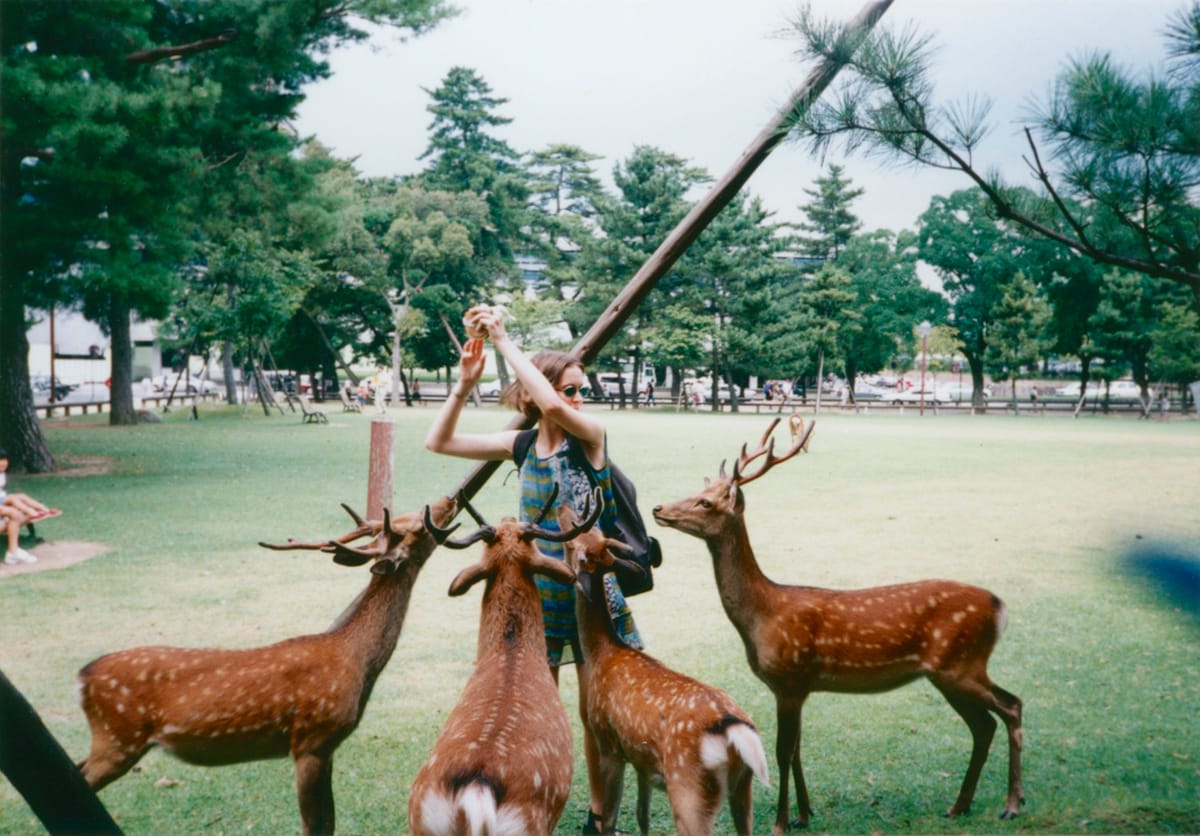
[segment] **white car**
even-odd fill
[[[686,388],[690,382],[690,390],[696,400],[700,403],[711,403],[712,389],[712,378],[697,378],[683,381]],[[718,383],[718,398],[721,403],[729,403],[731,399],[731,391],[729,385],[722,381]],[[741,388],[734,385],[732,391],[734,397],[741,397]]]
[[[936,388],[936,401],[944,403],[969,402],[973,399],[973,383],[950,383]],[[991,387],[986,385],[982,388],[984,400],[991,399]]]
[[[498,397],[503,388],[500,380],[496,379],[478,384],[478,391],[481,397]]]
[[[1140,386],[1134,381],[1118,380],[1112,381],[1109,385],[1108,394],[1111,399],[1132,400],[1140,400],[1142,396]]]

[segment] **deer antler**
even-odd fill
[[[396,544],[399,539],[392,528],[390,511],[386,506],[383,510],[383,523],[374,542],[364,548],[355,548],[348,545],[342,540],[335,540],[327,542],[321,550],[333,555],[334,561],[342,565],[355,566],[361,565],[370,560],[384,557]]]
[[[575,523],[569,531],[552,531],[542,528],[538,525],[545,516],[557,493],[557,484],[551,497],[543,508],[536,521],[532,523],[526,523],[522,530],[522,539],[529,540],[536,538],[556,542],[565,542],[573,539],[583,532],[592,527],[598,518],[603,508],[602,488],[597,487],[588,496],[584,512],[584,519]]]
[[[491,543],[496,539],[496,531],[472,506],[464,493],[460,492],[458,496],[460,507],[465,508],[480,527],[474,532],[463,538],[453,541],[449,536],[462,525],[458,523],[448,528],[442,528],[434,523],[428,505],[425,510],[425,526],[439,544],[454,549],[464,549],[481,540]]]
[[[273,550],[326,550],[332,544],[346,544],[369,534],[374,535],[379,533],[386,528],[390,530],[390,525],[365,520],[345,503],[341,503],[341,507],[348,513],[356,524],[356,528],[334,540],[306,541],[300,541],[290,538],[283,544],[273,544],[260,541],[258,545]]]
[[[815,422],[811,423],[803,436],[797,438],[789,450],[784,454],[777,456],[773,453],[774,445],[774,438],[764,445],[770,433],[778,422],[778,417],[772,423],[760,442],[758,448],[752,453],[748,455],[744,444],[742,454],[734,467],[730,481],[732,485],[742,486],[762,476],[776,465],[793,457],[803,449],[806,450],[809,437],[815,427]],[[766,458],[756,471],[749,473],[742,473],[741,469],[766,453]]]
[[[738,469],[743,468],[748,464],[768,451],[768,442],[772,433],[781,419],[776,416],[771,422],[762,436],[754,453],[747,453],[747,445],[743,444],[740,456],[735,466],[735,475]],[[722,460],[718,476],[723,480],[727,479],[725,472],[725,460]]]

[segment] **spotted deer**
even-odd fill
[[[797,825],[807,824],[811,811],[800,759],[801,713],[805,701],[812,692],[874,693],[890,690],[922,677],[929,679],[966,723],[974,740],[971,756],[958,796],[946,815],[957,816],[968,812],[997,724],[992,712],[1007,726],[1009,755],[1007,800],[1001,818],[1016,816],[1023,801],[1021,780],[1022,704],[1019,698],[990,681],[986,665],[1006,622],[1006,608],[999,598],[987,590],[948,580],[931,580],[854,590],[837,590],[777,584],[764,575],[755,557],[745,524],[743,487],[805,448],[814,426],[777,457],[769,438],[777,422],[772,422],[753,454],[744,446],[730,476],[721,464],[719,477],[694,496],[652,509],[656,522],[703,539],[710,551],[721,603],[743,641],[751,669],[775,695],[778,722],[776,757],[780,772],[775,834],[788,828],[788,772],[793,769],[799,813]],[[766,455],[755,469],[751,464]]]
[[[640,567],[623,557],[631,550],[594,527],[576,537],[567,547],[567,563],[576,573],[576,613],[584,664],[582,694],[587,695],[583,717],[595,740],[598,752],[598,780],[603,784],[600,832],[614,832],[620,806],[626,762],[633,766],[638,778],[637,819],[641,835],[648,834],[651,784],[666,788],[678,834],[712,834],[714,820],[727,795],[736,833],[750,834],[753,826],[752,778],[769,785],[766,757],[761,740],[750,718],[727,693],[677,672],[617,639],[605,597],[602,578],[619,564],[636,573]],[[559,511],[560,527],[566,530],[576,523],[573,511],[562,505]]]
[[[425,509],[392,519],[385,509],[383,521],[366,522],[347,507],[358,527],[334,541],[259,545],[274,549],[321,549],[341,565],[358,566],[371,562],[370,583],[325,633],[296,637],[263,647],[233,650],[146,646],[110,653],[89,663],[78,673],[80,700],[92,733],[91,750],[79,766],[87,782],[97,791],[125,774],[156,744],[192,765],[215,766],[290,755],[295,765],[299,806],[304,834],[333,833],[336,824],[331,768],[334,752],[359,724],[377,678],[388,662],[398,641],[416,577],[437,545],[423,522],[427,518],[448,522],[455,510],[454,500],[444,497]],[[375,541],[361,550],[347,544],[373,533]]]
[[[409,830],[415,834],[548,834],[553,831],[569,796],[573,769],[572,732],[548,665],[540,598],[532,576],[537,573],[569,585],[575,576],[565,563],[545,556],[534,547],[533,538],[565,543],[595,521],[601,511],[597,503],[579,526],[559,532],[541,528],[540,523],[556,498],[556,490],[533,523],[504,518],[496,527],[487,524],[464,497],[460,500],[480,528],[462,539],[449,538],[454,529],[443,529],[427,521],[439,543],[460,550],[482,540],[486,544],[481,559],[460,572],[450,584],[449,595],[459,597],[480,581],[486,582],[481,609],[475,669],[446,721],[432,752],[414,779],[408,802]]]

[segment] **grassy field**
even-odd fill
[[[1122,570],[1121,558],[1132,550],[1164,546],[1200,556],[1200,422],[1101,418],[924,416],[821,416],[810,452],[746,488],[749,530],[765,572],[778,582],[854,588],[933,576],[988,586],[1010,606],[1009,628],[992,659],[991,676],[1025,701],[1025,808],[1020,818],[1002,823],[1007,745],[999,733],[969,817],[942,819],[957,791],[971,747],[966,727],[926,682],[877,696],[813,695],[804,714],[804,761],[817,833],[1200,833],[1200,614],[1162,600],[1145,578]],[[162,424],[110,429],[97,415],[50,423],[47,432],[63,473],[9,481],[66,512],[39,527],[47,538],[101,542],[109,552],[66,569],[0,578],[0,669],[23,692],[73,759],[86,754],[89,733],[73,692],[75,671],[101,653],[142,644],[248,647],[325,629],[366,583],[366,574],[314,553],[264,551],[256,542],[331,537],[351,528],[338,503],[365,506],[370,417],[331,412],[329,426],[211,406],[196,423],[175,412]],[[473,550],[436,552],[418,581],[404,632],[359,728],[337,753],[334,778],[339,830],[347,835],[405,831],[408,788],[472,668],[480,594],[448,599],[446,588]],[[290,760],[203,769],[152,751],[136,770],[103,791],[100,797],[126,833],[292,833],[300,829]],[[720,607],[707,551],[699,541],[659,528],[665,554],[655,590],[632,601],[648,650],[669,665],[729,691],[756,721],[771,753],[776,729],[772,698],[749,671],[740,642]],[[767,423],[766,417],[605,411],[614,456],[637,483],[644,508],[692,494]],[[415,509],[458,483],[464,463],[428,454],[420,445],[433,409],[396,410],[396,509]],[[7,782],[0,781],[0,833],[41,833],[37,819]],[[476,503],[489,519],[515,512],[516,486],[506,466],[489,482]],[[577,727],[575,785],[559,832],[578,833],[588,798]],[[775,787],[755,786],[756,831],[769,832],[774,813]],[[498,429],[510,415],[489,407],[464,416],[467,429]],[[657,832],[671,829],[665,795],[656,792],[652,825]],[[635,831],[631,775],[619,825]],[[577,725],[575,680],[567,674],[561,693]],[[731,832],[725,810],[717,828]]]

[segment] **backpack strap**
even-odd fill
[[[537,437],[537,428],[533,428],[525,430],[519,431],[516,436],[513,447],[513,460],[518,469],[521,468],[527,456],[529,450],[535,442]]]

